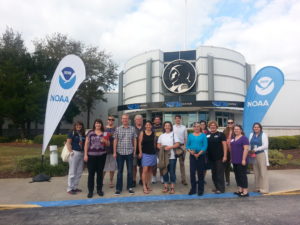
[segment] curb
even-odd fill
[[[286,190],[277,192],[267,193],[269,194],[264,194],[264,196],[274,196],[279,195],[277,196],[284,195],[300,195],[300,189],[293,189],[291,190]]]
[[[8,204],[6,205],[0,205],[0,211],[3,210],[21,209],[28,208],[39,208],[42,206],[30,204]]]

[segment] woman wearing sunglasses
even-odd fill
[[[114,140],[113,136],[116,128],[115,129],[114,122],[115,120],[113,116],[109,116],[107,122],[107,124],[104,131],[107,132],[107,133],[109,137],[110,145],[106,147],[107,154],[106,159],[103,178],[104,179],[106,172],[109,172],[110,176],[110,182],[109,187],[112,188],[114,187],[113,180],[115,171],[117,170],[117,164],[116,160],[113,156],[113,140]]]

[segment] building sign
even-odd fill
[[[183,102],[174,101],[170,102],[161,102],[143,103],[131,104],[118,106],[118,111],[128,110],[141,109],[146,109],[169,108],[190,107],[226,107],[243,108],[244,106],[244,102],[230,101],[199,101]]]
[[[195,68],[192,64],[187,61],[179,59],[171,62],[165,67],[162,77],[162,80],[164,85],[170,92],[174,93],[178,93],[178,94],[187,92],[195,85],[197,78],[197,74]]]

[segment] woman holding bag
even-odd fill
[[[253,133],[251,133],[249,138],[250,140],[251,151],[255,152],[255,156],[253,166],[254,173],[255,179],[255,183],[256,191],[265,194],[269,192],[269,185],[267,171],[267,166],[269,166],[268,153],[268,138],[267,134],[262,131],[262,125],[259,123],[254,123],[252,129],[253,129]]]
[[[109,146],[110,143],[107,135],[104,135],[104,128],[102,120],[96,118],[93,125],[93,130],[88,133],[85,144],[84,151],[84,159],[87,163],[88,171],[88,193],[87,197],[92,199],[94,188],[94,181],[95,173],[97,173],[97,192],[99,196],[103,196],[104,194],[102,190],[103,184],[103,170],[105,165],[106,157],[107,152],[106,151],[105,146]]]
[[[67,148],[70,153],[69,159],[69,163],[68,184],[67,193],[73,195],[77,193],[78,192],[82,192],[82,190],[78,188],[79,182],[83,171],[84,163],[84,154],[85,134],[85,130],[82,122],[78,121],[73,126],[73,127],[72,131],[68,133],[66,147],[67,145]]]
[[[164,193],[174,194],[175,192],[176,172],[176,159],[174,151],[174,149],[179,147],[180,146],[180,142],[177,136],[174,134],[173,129],[172,123],[168,121],[165,121],[163,125],[163,134],[160,135],[157,144],[158,142],[157,146],[160,150],[161,151],[169,151],[169,156],[167,168],[167,172],[163,175],[164,183],[164,189],[161,191]],[[170,192],[169,189],[169,183],[171,183]]]

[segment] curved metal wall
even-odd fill
[[[198,76],[196,84],[196,101],[205,100],[243,101],[246,93],[246,64],[244,56],[237,52],[229,49],[209,46],[202,46],[196,49],[196,69]],[[124,104],[141,103],[146,102],[146,82],[147,70],[146,65],[148,60],[152,58],[152,94],[151,98],[152,102],[159,102],[164,101],[164,96],[162,92],[162,85],[161,76],[164,68],[163,59],[163,52],[159,50],[148,51],[132,58],[127,62],[124,69],[123,94]],[[213,99],[209,99],[209,88],[213,82]],[[211,83],[208,78],[210,69],[212,70],[213,78]],[[212,64],[209,64],[208,60],[209,56],[212,60]],[[207,68],[212,65],[212,69]]]

